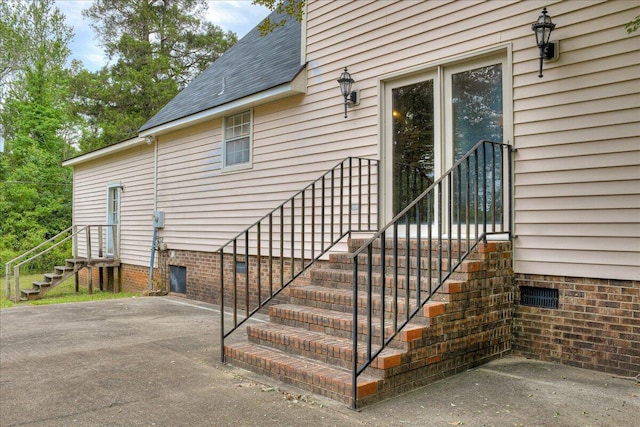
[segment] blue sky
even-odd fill
[[[92,71],[99,69],[105,64],[106,60],[87,19],[82,16],[82,10],[89,8],[92,2],[91,0],[56,0],[56,5],[66,17],[66,24],[73,27],[75,36],[70,45],[72,52],[71,59],[81,60],[86,68]],[[208,0],[209,8],[206,15],[206,19],[226,30],[234,31],[240,39],[269,14],[269,10],[261,6],[253,5],[250,0],[225,1],[221,0]]]

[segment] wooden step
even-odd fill
[[[249,341],[257,344],[278,349],[282,351],[312,359],[335,366],[351,369],[353,362],[352,353],[353,355],[352,340],[345,338],[330,336],[326,334],[279,324],[269,323],[247,327],[247,333]],[[370,367],[369,373],[380,378],[385,378],[385,370],[399,366],[402,362],[402,356],[407,354],[405,350],[390,347],[384,350],[374,361]],[[365,343],[358,343],[358,363],[362,365],[366,356],[366,347]],[[373,351],[377,350],[378,345],[372,345]]]
[[[60,275],[64,275],[65,273],[74,271],[74,267],[72,266],[64,265],[66,266],[55,266],[54,268]]]
[[[43,289],[41,288],[46,288],[51,286],[52,282],[46,281],[33,281],[32,284],[34,288],[32,289],[38,289],[39,291]]]
[[[45,273],[44,275],[45,279],[52,281],[62,278],[62,276],[61,274],[53,273]]]
[[[40,293],[40,289],[21,289],[22,296],[23,294],[27,300],[33,300],[38,299]]]
[[[352,376],[350,370],[294,355],[289,354],[280,350],[266,347],[247,342],[225,345],[224,352],[229,361],[233,365],[250,370],[329,398],[351,405]],[[375,395],[384,381],[364,373],[357,378],[357,398],[359,402]]]

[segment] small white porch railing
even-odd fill
[[[74,225],[64,230],[53,237],[22,254],[7,262],[5,266],[6,288],[6,298],[11,299],[11,271],[13,265],[13,272],[15,288],[14,302],[18,302],[20,297],[20,267],[40,257],[65,243],[73,238],[72,258],[78,259],[79,243],[79,236],[84,236],[83,258],[89,266],[96,253],[98,258],[108,257],[117,260],[120,258],[118,232],[117,225]],[[107,233],[109,233],[111,242],[114,242],[113,247],[113,253],[107,253]],[[92,229],[94,234],[92,240]]]

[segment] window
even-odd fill
[[[251,111],[246,111],[241,113],[225,118],[224,131],[223,154],[224,169],[241,169],[251,166],[251,141],[252,119]]]

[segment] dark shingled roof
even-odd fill
[[[140,132],[261,92],[291,82],[303,68],[301,64],[301,24],[295,18],[287,17],[287,23],[265,36],[261,35],[257,27],[253,29],[213,63],[140,128]],[[274,12],[269,16],[272,21],[277,22],[284,16]]]

